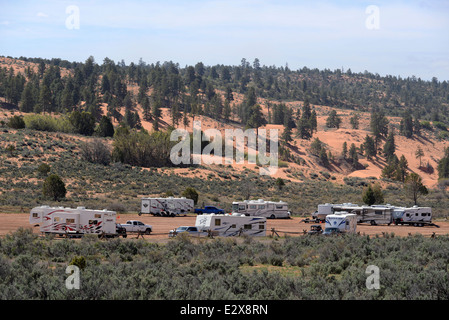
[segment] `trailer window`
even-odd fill
[[[241,210],[245,210],[246,208],[246,206],[244,205],[239,205],[238,209]]]
[[[231,227],[232,228],[236,229],[234,228],[236,228],[236,224],[232,224]]]
[[[384,213],[382,211],[378,210],[376,210],[375,213],[377,215],[381,215]]]
[[[245,224],[244,227],[245,230],[249,230],[252,229],[252,225],[250,224]]]
[[[96,220],[90,220],[89,219],[88,224],[96,224],[99,222]]]
[[[276,205],[276,209],[284,209],[284,206],[282,205]]]
[[[59,222],[60,221],[60,217],[54,217],[54,222]]]
[[[256,209],[257,206],[255,205],[250,205],[249,208],[252,209]]]
[[[96,214],[95,213],[94,218],[98,219],[101,218],[101,214]]]
[[[66,218],[66,223],[71,223],[71,224],[75,223],[75,219],[69,218],[67,220]]]
[[[265,205],[259,205],[259,209],[265,209]]]
[[[215,219],[215,226],[220,226],[221,224],[221,219]]]
[[[37,218],[38,217],[38,213],[33,213],[32,216],[33,218]]]
[[[264,223],[259,223],[259,230],[264,230],[265,228],[263,227],[265,227]]]

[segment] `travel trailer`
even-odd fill
[[[35,225],[39,225],[41,233],[50,234],[54,234],[72,236],[81,236],[84,234],[95,234],[109,236],[118,236],[116,221],[116,211],[86,209],[85,207],[70,208],[60,207],[40,206],[32,209],[30,212],[29,223]]]
[[[235,214],[230,215],[228,214],[204,214],[197,216],[195,226],[200,231],[209,232],[213,235],[228,237],[229,236],[238,236],[242,235],[257,236],[266,236],[266,217],[258,217]]]
[[[325,221],[325,228],[323,234],[326,235],[332,234],[349,233],[355,233],[357,226],[357,218],[356,214],[343,212],[327,215]]]
[[[430,207],[422,207],[414,206],[412,207],[394,207],[392,217],[392,221],[397,225],[403,225],[401,224],[409,225],[420,226],[432,224],[432,211]]]
[[[144,214],[151,214],[155,216],[171,216],[173,217],[177,215],[186,214],[194,210],[194,202],[192,199],[188,199],[184,197],[179,198],[170,197],[166,198],[142,198],[141,203],[141,209],[139,215]]]
[[[277,202],[269,201],[265,201],[262,199],[257,200],[251,200],[237,201],[232,203],[232,212],[241,215],[263,217],[273,219],[286,218],[290,218],[291,214],[288,209],[288,203],[281,201]]]

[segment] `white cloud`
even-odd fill
[[[42,12],[38,12],[36,16],[38,17],[47,18],[49,17],[48,14],[46,14]]]

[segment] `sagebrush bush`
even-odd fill
[[[354,235],[336,238],[332,237],[292,237],[279,241],[264,241],[254,240],[250,243],[236,239],[214,239],[195,241],[189,238],[178,237],[165,244],[152,243],[141,239],[115,239],[107,240],[89,239],[78,241],[37,237],[28,230],[22,229],[1,239],[0,244],[0,299],[7,299],[248,299],[313,299],[449,299],[449,288],[447,265],[449,258],[449,236],[427,238],[420,236],[384,238]],[[65,289],[66,267],[70,264],[77,264],[81,269],[81,287],[78,291]],[[366,269],[369,264],[380,268],[380,290],[370,290],[366,288]],[[299,268],[295,276],[289,275],[290,268]]]

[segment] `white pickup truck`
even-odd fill
[[[134,220],[130,220],[125,223],[126,224],[121,224],[122,227],[125,228],[127,233],[144,233],[148,235],[152,232],[152,226],[150,225],[145,224],[140,221]]]

